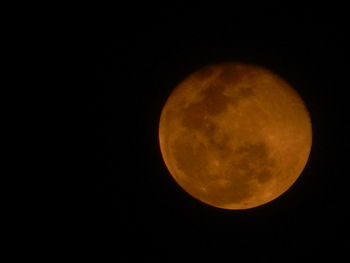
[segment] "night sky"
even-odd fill
[[[349,242],[345,233],[348,223],[344,217],[348,209],[346,183],[348,179],[346,146],[348,139],[345,125],[348,119],[345,108],[349,86],[345,79],[348,73],[348,64],[345,58],[345,22],[344,13],[340,7],[299,6],[242,8],[234,4],[218,7],[214,5],[192,7],[179,4],[162,7],[136,6],[120,6],[107,13],[100,13],[91,38],[93,44],[89,54],[93,74],[87,77],[91,85],[84,91],[88,97],[88,157],[85,162],[88,172],[86,179],[89,183],[88,196],[81,198],[88,208],[89,224],[86,231],[90,251],[102,256],[109,257],[117,262],[152,262],[156,260],[163,262],[210,259],[214,262],[243,260],[327,258],[332,259],[345,255]],[[239,211],[214,208],[197,201],[180,188],[170,175],[162,159],[158,142],[158,126],[161,110],[172,89],[190,73],[202,66],[221,61],[239,61],[260,65],[272,70],[290,83],[301,95],[310,113],[313,129],[313,144],[309,160],[302,174],[289,191],[270,203],[253,209]]]

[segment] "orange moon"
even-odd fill
[[[240,63],[231,63],[227,62],[203,67],[189,76],[174,89],[168,98],[162,110],[159,125],[159,140],[162,156],[167,167],[175,181],[189,194],[198,200],[215,207],[227,209],[246,209],[256,207],[274,200],[289,189],[301,174],[307,162],[310,153],[312,141],[312,129],[309,114],[299,94],[283,79],[269,70],[258,66]]]

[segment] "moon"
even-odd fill
[[[226,62],[206,66],[193,73],[181,82],[171,93],[161,111],[158,136],[162,157],[171,175],[180,186],[194,198],[211,206],[226,209],[248,209],[268,203],[287,191],[294,183],[303,171],[309,157],[312,141],[312,130],[310,118],[306,107],[298,93],[283,79],[268,69],[259,66],[241,63]]]

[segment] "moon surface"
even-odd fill
[[[256,207],[271,201],[287,191],[301,174],[307,162],[310,153],[312,141],[312,129],[309,114],[300,96],[287,82],[270,70],[254,65],[227,62],[203,67],[189,76],[173,90],[162,109],[159,125],[159,143],[164,162],[175,181],[191,196],[211,206],[227,209],[246,209]]]

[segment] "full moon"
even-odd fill
[[[312,141],[312,129],[309,114],[299,94],[283,79],[271,71],[262,67],[248,64],[226,62],[206,66],[191,74],[174,89],[168,98],[162,110],[159,125],[159,142],[163,159],[170,173],[177,183],[191,196],[211,206],[226,209],[248,209],[268,203],[287,191],[301,174],[307,162],[310,153]]]

